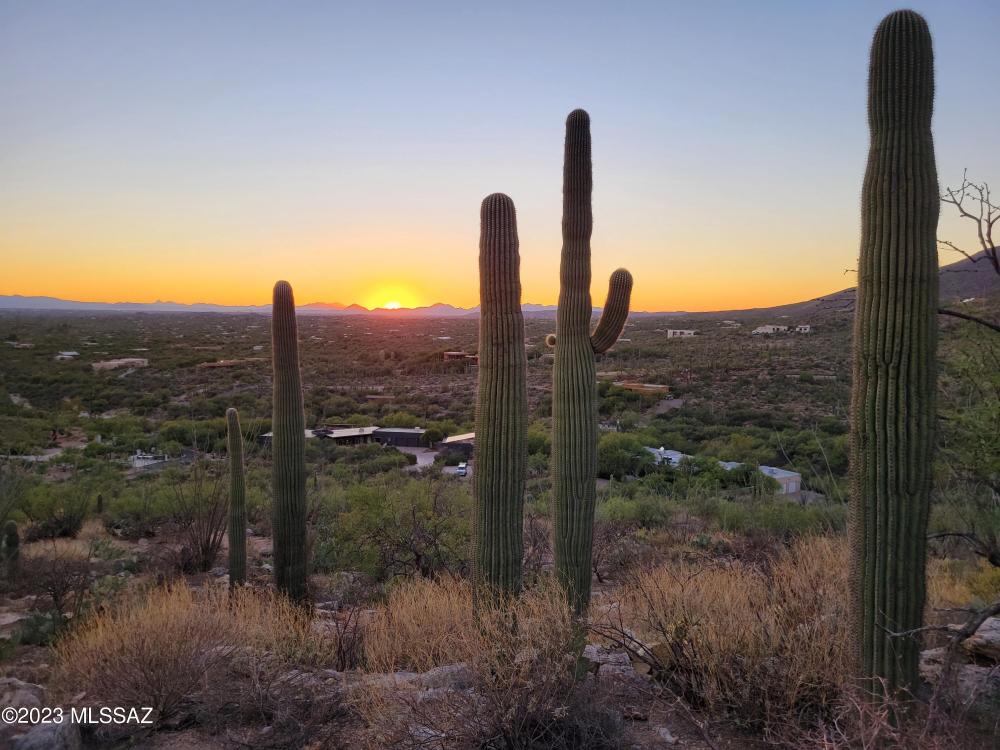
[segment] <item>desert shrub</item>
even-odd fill
[[[694,706],[727,716],[738,724],[773,734],[789,724],[808,724],[831,713],[848,676],[847,551],[843,540],[818,537],[802,539],[777,557],[768,571],[739,562],[703,564],[684,562],[646,570],[623,588],[619,607],[593,626],[597,632],[628,648],[648,664],[655,677]],[[638,642],[628,633],[637,633]]]
[[[160,589],[124,602],[113,611],[97,615],[68,634],[56,645],[56,681],[72,693],[86,691],[89,699],[104,701],[107,705],[152,706],[159,719],[170,718],[198,690],[207,673],[215,664],[229,656],[233,649],[232,633],[218,610],[201,606],[194,591],[182,585]]]
[[[522,571],[525,584],[535,583],[542,574],[546,563],[551,557],[551,533],[550,524],[541,516],[534,513],[529,510],[524,516],[523,531],[523,551]]]
[[[638,436],[626,433],[605,433],[599,437],[597,449],[597,473],[598,477],[623,479],[628,476],[639,476],[651,470],[655,463],[652,454],[645,450],[643,442]]]
[[[59,485],[44,484],[33,487],[28,491],[22,506],[23,511],[30,521],[24,535],[25,541],[73,537],[79,532],[85,518],[89,502],[87,496],[71,485]]]
[[[440,451],[435,457],[434,463],[449,467],[457,466],[459,464],[468,460],[467,456],[463,451],[455,449],[448,449]]]
[[[350,486],[343,490],[336,488],[322,503],[317,524],[317,541],[314,557],[317,569],[326,572],[337,570],[361,570],[381,581],[413,574],[429,577],[444,573],[460,573],[468,568],[471,501],[467,484],[451,481],[434,481],[390,477]]]
[[[179,566],[185,573],[209,571],[215,563],[224,537],[227,519],[228,498],[225,489],[224,474],[219,467],[199,460],[186,471],[167,470],[162,476],[169,492],[171,516],[180,530],[184,543],[180,553]]]
[[[255,719],[269,723],[271,739],[281,738],[289,746],[300,746],[304,731],[313,731],[340,711],[335,695],[318,692],[306,679],[308,669],[337,666],[338,630],[315,628],[308,613],[279,595],[247,588],[231,593],[222,588],[196,592],[182,583],[140,592],[117,607],[94,614],[57,641],[54,683],[66,696],[83,692],[94,705],[154,706],[159,721],[187,713],[207,724],[231,723],[242,733]]]
[[[625,525],[652,526],[667,522],[676,505],[663,498],[647,492],[639,492],[629,496],[615,494],[599,502],[596,512],[596,516],[599,521],[611,524]]]
[[[91,545],[76,540],[55,539],[26,546],[22,554],[17,584],[20,589],[26,592],[41,595],[48,609],[43,613],[52,623],[50,635],[55,635],[64,628],[69,620],[77,618],[86,610],[94,593],[92,582],[94,556]]]
[[[640,544],[636,535],[637,529],[627,524],[599,523],[594,526],[592,550],[592,572],[599,582],[604,583],[607,576],[627,570],[640,558]]]
[[[969,583],[970,590],[979,604],[984,606],[1000,599],[1000,569],[980,559],[977,570],[971,577]]]
[[[456,631],[473,627],[471,589],[468,582],[456,578],[418,579],[401,581],[391,589],[385,604],[379,607],[366,629],[364,643],[365,665],[372,672],[390,672],[403,669],[421,671],[468,659],[471,654],[461,649],[467,644],[456,637]]]
[[[732,501],[712,495],[696,494],[686,502],[693,513],[721,531],[787,539],[800,536],[843,531],[846,527],[846,506],[839,503],[820,503],[808,505],[800,505],[780,499],[760,498],[743,501]]]
[[[927,575],[927,601],[925,618],[929,621],[934,622],[950,618],[941,616],[970,607],[979,608],[1000,599],[1000,570],[981,558],[975,559],[950,559],[932,558],[928,560]]]
[[[539,583],[516,600],[481,608],[474,623],[471,612],[471,595],[467,584],[450,578],[435,582],[417,581],[399,587],[379,615],[383,637],[412,617],[432,627],[433,650],[409,635],[403,648],[382,637],[366,646],[372,666],[404,665],[421,669],[464,661],[468,674],[468,686],[424,691],[397,684],[368,691],[363,711],[378,747],[414,748],[431,746],[451,750],[509,750],[519,748],[591,748],[598,750],[620,747],[622,727],[620,717],[606,709],[591,680],[586,680],[577,665],[582,636],[567,605],[564,592],[549,579]]]

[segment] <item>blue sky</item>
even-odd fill
[[[341,3],[283,2],[4,2],[0,2],[0,174],[0,253],[9,272],[0,293],[43,293],[93,299],[172,299],[254,303],[268,300],[272,280],[287,276],[307,299],[369,302],[393,284],[418,303],[475,304],[478,203],[490,191],[509,192],[518,207],[526,301],[552,302],[557,294],[562,127],[569,110],[584,106],[592,115],[595,170],[594,291],[621,264],[635,273],[638,308],[697,309],[790,302],[848,285],[857,250],[859,193],[866,152],[865,84],[870,33],[894,3],[730,2]],[[967,166],[971,176],[1000,183],[1000,151],[993,142],[1000,116],[992,55],[1000,25],[1000,2],[913,3],[928,20],[935,40],[938,91],[934,124],[941,184],[956,183]],[[940,234],[972,245],[972,236],[946,213]]]

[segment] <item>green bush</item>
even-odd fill
[[[654,468],[655,461],[651,453],[645,449],[642,439],[632,433],[605,433],[599,437],[597,449],[597,473],[598,477],[623,479],[629,476],[641,476]]]
[[[428,577],[447,572],[460,573],[468,569],[469,558],[471,499],[467,484],[445,479],[430,480],[395,476],[385,476],[342,488],[335,486],[328,489],[321,499],[314,546],[314,566],[317,571],[360,570],[381,581],[400,575],[419,575]]]
[[[633,497],[628,497],[621,495],[614,495],[598,503],[596,514],[597,520],[604,523],[623,525],[637,525],[645,527],[653,526],[665,523],[670,520],[672,512],[677,508],[676,504],[664,498],[648,493],[639,493]]]

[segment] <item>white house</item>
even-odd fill
[[[673,467],[679,466],[682,460],[686,458],[692,458],[692,456],[673,450],[668,450],[661,446],[659,449],[646,446],[645,449],[653,455],[655,464],[660,465],[664,463],[668,463]]]
[[[149,452],[145,452],[138,450],[130,458],[130,464],[133,469],[143,469],[163,464],[168,463],[170,459],[166,454]]]
[[[778,493],[784,495],[798,493],[801,489],[801,475],[796,472],[769,466],[759,466],[758,468],[761,473],[776,480],[780,486]]]
[[[757,467],[761,473],[776,480],[779,485],[778,495],[789,495],[799,492],[802,488],[801,476],[798,472],[762,465]],[[657,466],[668,462],[673,468],[679,466],[682,460],[686,458],[690,459],[692,456],[673,450],[668,450],[663,447],[653,448],[648,446],[644,448],[653,455]],[[743,464],[732,461],[718,461],[719,465],[728,471],[740,468]]]
[[[795,331],[797,333],[807,334],[811,333],[811,325],[805,324],[801,324],[796,326]]]
[[[667,329],[667,339],[676,338],[680,338],[693,337],[697,334],[695,330]]]
[[[752,331],[752,335],[768,335],[788,331],[788,326],[776,325],[763,325],[757,327]]]
[[[59,351],[55,358],[57,361],[61,361],[72,360],[80,356],[79,352],[73,351]]]

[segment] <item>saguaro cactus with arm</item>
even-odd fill
[[[307,600],[305,426],[294,297],[291,286],[285,280],[275,283],[273,294],[272,334],[273,380],[272,447],[273,471],[273,558],[275,585],[295,601]]]
[[[474,473],[475,503],[474,542],[474,580],[477,602],[481,600],[484,588],[493,595],[516,594],[521,588],[523,547],[523,507],[527,454],[527,426],[526,363],[523,316],[520,304],[519,247],[514,203],[508,196],[497,193],[486,197],[481,204],[479,365]]]
[[[853,614],[859,669],[874,693],[895,693],[918,684],[919,637],[892,635],[921,627],[924,604],[926,539],[935,434],[936,348],[936,314],[938,295],[938,265],[935,239],[939,205],[931,122],[934,89],[932,43],[926,21],[914,11],[896,11],[887,16],[877,28],[871,48],[868,102],[870,147],[862,194],[862,228],[854,334],[851,451],[851,523]]]
[[[606,351],[618,339],[627,317],[633,279],[627,270],[619,269],[612,274],[604,311],[593,336],[590,331],[592,312],[591,294],[592,170],[589,114],[582,110],[574,110],[567,118],[564,156],[562,245],[553,378],[553,439],[552,454],[555,564],[558,576],[575,611],[582,614],[589,602],[591,586],[593,526],[596,498],[597,401],[595,355]]]
[[[247,517],[245,497],[245,485],[243,439],[237,409],[230,408],[226,411],[228,435],[228,453],[230,473],[230,496],[228,520],[228,554],[230,587],[246,583],[246,539]]]

